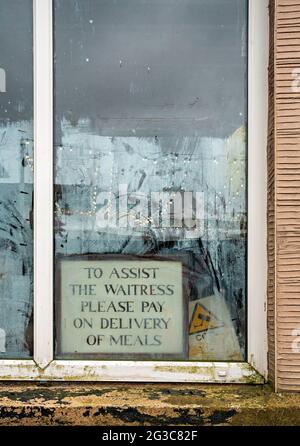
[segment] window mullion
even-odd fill
[[[34,359],[41,368],[45,368],[53,359],[53,121],[53,80],[52,57],[53,53],[52,34],[52,0],[34,0],[34,128],[35,143],[34,148],[34,166],[35,170],[34,197]]]

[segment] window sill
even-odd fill
[[[132,384],[100,383],[59,383],[55,384],[41,383],[2,383],[0,387],[0,425],[28,425],[83,425],[87,426],[96,425],[100,426],[125,425],[181,425],[251,425],[300,425],[300,395],[287,394],[283,395],[273,393],[271,388],[266,385],[257,386],[241,385]]]

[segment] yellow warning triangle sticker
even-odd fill
[[[198,302],[195,306],[191,320],[189,330],[190,335],[206,331],[210,329],[217,328],[224,326],[223,322],[221,321],[211,312],[203,305]]]

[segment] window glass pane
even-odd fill
[[[0,357],[18,358],[32,356],[32,309],[33,265],[32,208],[33,194],[33,102],[32,98],[33,86],[33,50],[32,0],[0,0],[0,166],[0,324]]]
[[[247,0],[55,0],[55,185],[56,343],[58,357],[139,359],[244,360],[246,340],[246,257],[247,235],[246,179],[247,139]]]

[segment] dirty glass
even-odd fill
[[[0,307],[0,358],[19,358],[32,356],[32,314],[33,258],[32,211],[33,189],[33,102],[32,98],[33,86],[33,41],[32,0],[0,0]]]
[[[55,211],[56,357],[88,357],[167,359],[171,353],[173,359],[245,361],[246,343],[246,324],[247,178],[247,0],[55,0],[54,40],[55,106]],[[179,287],[183,287],[183,308],[180,298],[172,300],[168,317],[158,308],[159,300],[147,301],[153,310],[146,322],[130,308],[129,300],[143,300],[141,282],[155,295],[159,286],[159,294],[166,296]],[[121,310],[103,289],[109,285],[100,275],[116,266],[125,270],[116,283],[126,309]],[[165,347],[164,351],[154,347],[173,315],[178,324],[172,339],[187,343],[182,351]],[[160,285],[144,271],[144,282],[137,281],[138,267],[150,264],[161,265]],[[123,329],[126,336],[110,346],[102,340]],[[134,298],[129,292],[128,283],[135,288]],[[139,329],[141,323],[146,324],[143,334]]]

